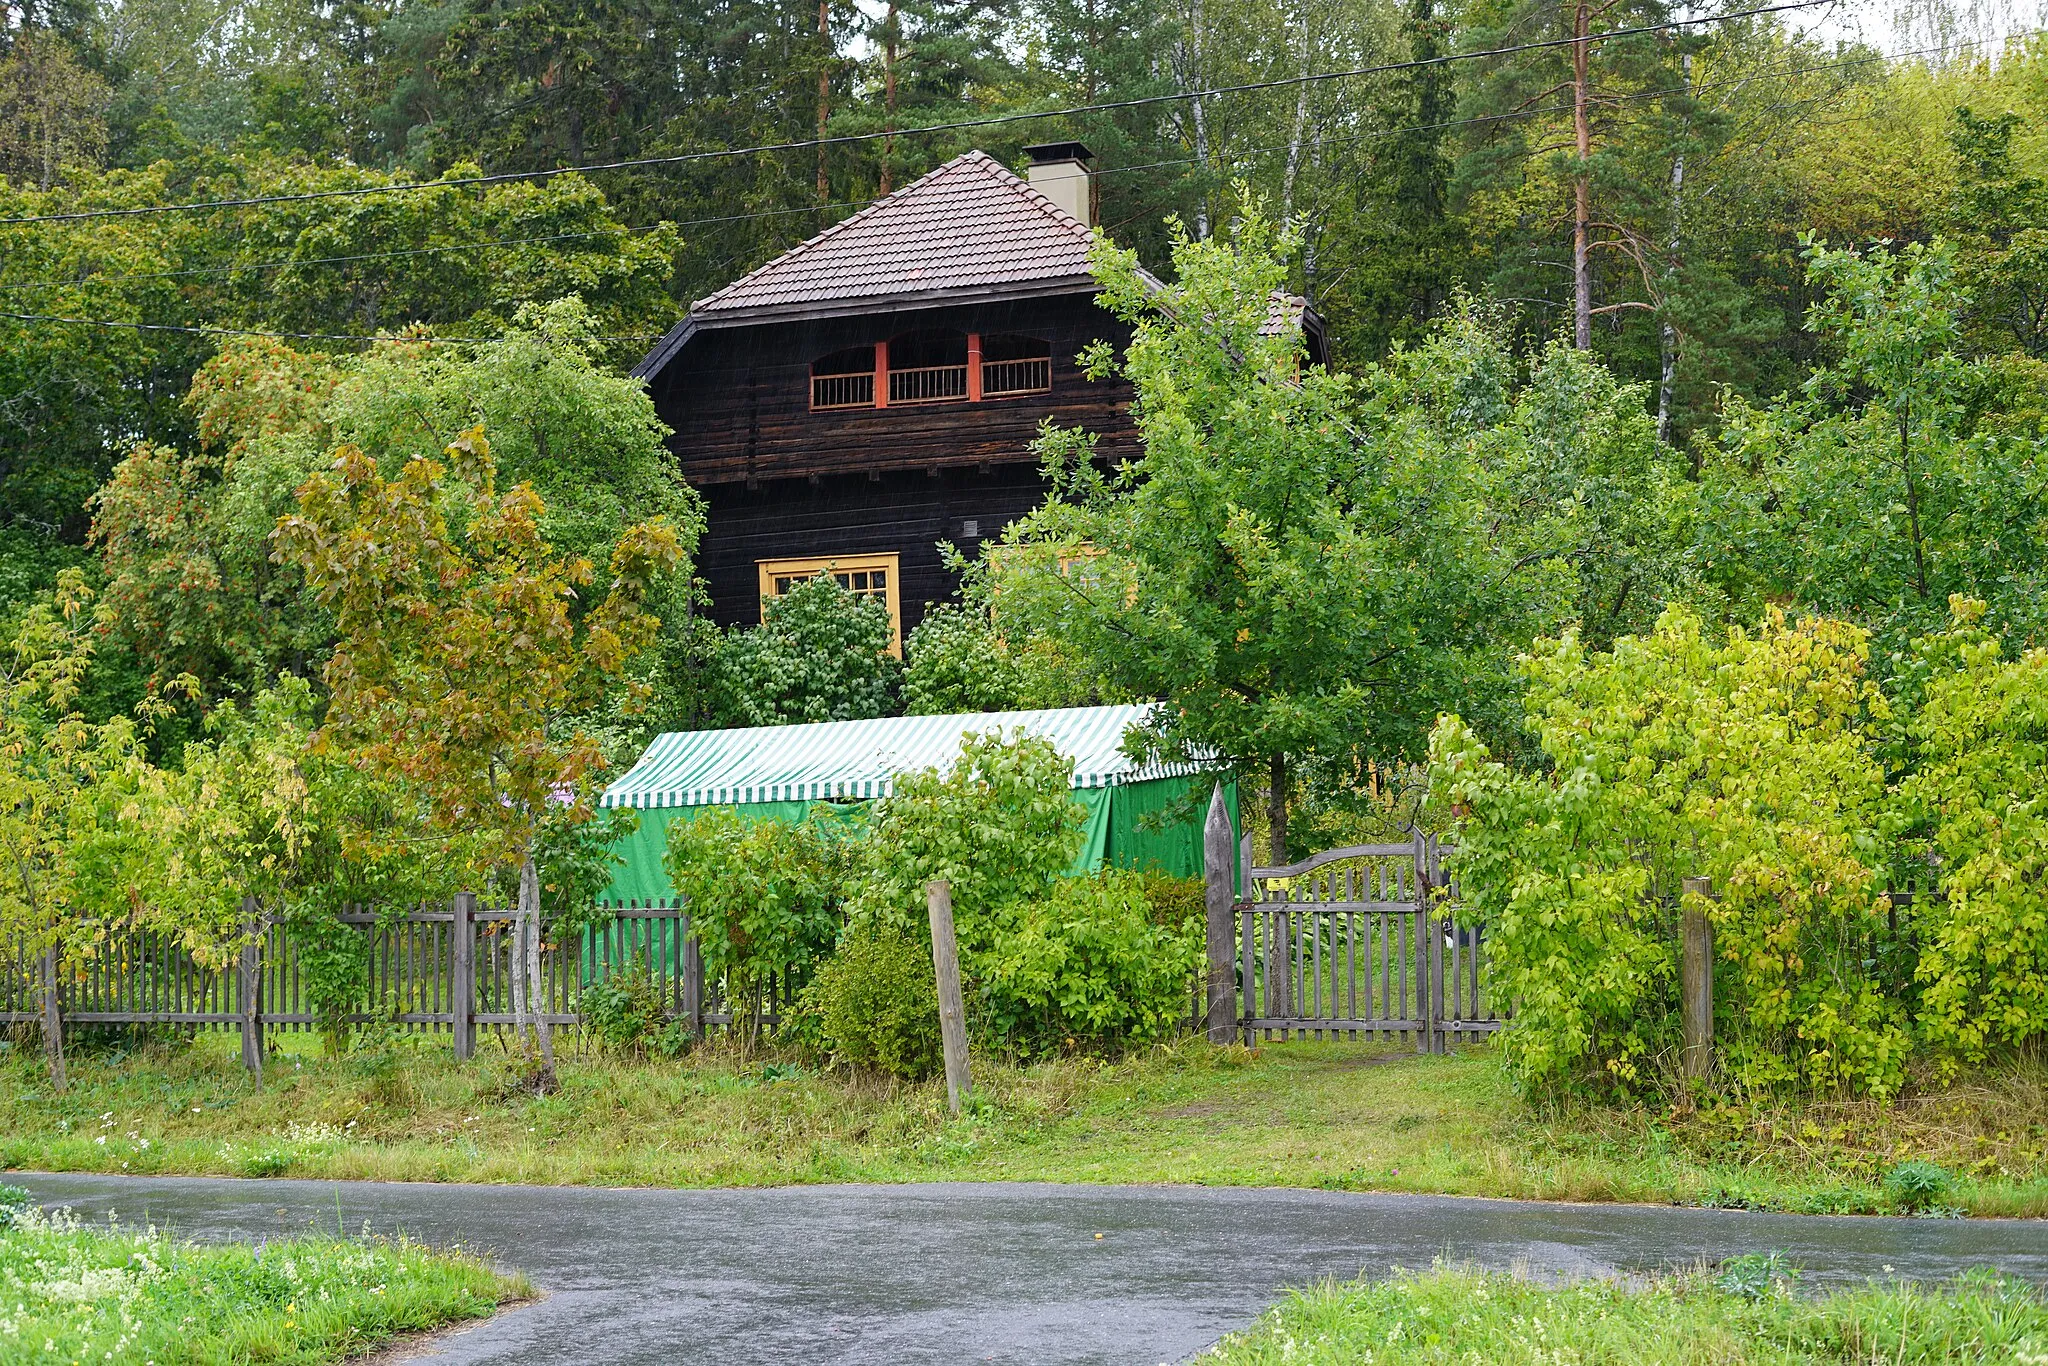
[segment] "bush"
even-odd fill
[[[925,885],[936,878],[950,882],[965,991],[974,999],[977,1028],[989,1043],[1032,1055],[1150,1040],[1171,1031],[1188,1011],[1190,977],[1201,957],[1202,923],[1160,926],[1140,875],[1119,870],[1077,879],[1064,876],[1081,849],[1085,814],[1070,794],[1072,763],[1041,737],[969,734],[953,770],[905,775],[878,809],[867,853],[867,876],[854,908],[856,926],[910,940],[929,951]]]
[[[1206,934],[1206,885],[1201,877],[1176,877],[1154,870],[1146,870],[1140,874],[1142,893],[1154,924],[1167,931],[1179,932],[1194,927]]]
[[[1936,1205],[1950,1190],[1954,1182],[1949,1172],[1938,1164],[1922,1159],[1913,1159],[1897,1164],[1885,1173],[1883,1183],[1886,1193],[1898,1208],[1909,1211],[1923,1210]]]
[[[1085,1048],[1145,1043],[1172,1034],[1189,1019],[1192,981],[1204,958],[1200,922],[1171,929],[1155,925],[1142,878],[1125,870],[1106,870],[1095,875],[1060,879],[1049,898],[1006,907],[997,932],[969,965],[981,1006],[980,1026],[994,1041],[1030,1056]]]
[[[923,715],[1081,706],[1105,701],[1105,691],[1088,662],[1063,653],[1054,639],[998,629],[986,607],[973,602],[935,605],[905,641],[904,707],[906,714]]]
[[[1044,899],[1081,851],[1086,815],[1071,793],[1072,762],[1047,740],[1020,732],[1009,739],[997,733],[964,736],[960,755],[950,772],[931,770],[898,776],[892,795],[878,804],[866,856],[866,879],[855,906],[857,919],[915,937],[928,935],[925,890],[929,880],[949,881],[963,960],[987,946],[999,908]]]
[[[732,808],[707,808],[669,825],[664,866],[675,889],[688,902],[708,981],[722,982],[736,1020],[751,1012],[756,1033],[767,990],[778,980],[803,979],[838,936],[852,846],[847,825],[835,813],[815,810],[800,824],[744,819]]]
[[[2048,806],[2039,795],[2048,788],[2048,650],[2028,649],[2015,659],[2001,658],[2001,640],[1981,629],[1983,602],[1952,600],[1953,628],[1915,643],[1926,696],[1911,725],[1919,769],[1900,786],[1908,811],[1942,866],[1941,891],[1913,908],[1922,943],[1917,974],[1923,983],[1919,1023],[1945,1074],[1953,1075],[1959,1062],[1981,1063],[1994,1047],[2021,1048],[2048,1035]]]
[[[1486,927],[1495,991],[1516,1002],[1516,1025],[1503,1036],[1507,1058],[1528,1083],[1588,1079],[1628,1087],[1653,1081],[1644,1064],[1677,1045],[1676,936],[1669,921],[1682,877],[1712,877],[1719,899],[1696,903],[1712,918],[1717,938],[1717,1030],[1722,1056],[1738,1082],[1897,1093],[1911,1041],[1903,997],[1911,984],[1872,976],[1886,924],[1881,833],[1887,825],[1885,777],[1875,749],[1890,708],[1865,675],[1867,635],[1849,622],[1771,616],[1755,636],[1733,631],[1722,645],[1707,640],[1697,617],[1674,607],[1647,637],[1621,637],[1610,653],[1588,653],[1575,635],[1537,643],[1527,658],[1526,723],[1553,764],[1552,773],[1510,773],[1457,717],[1445,717],[1431,738],[1432,795],[1458,819],[1455,869],[1468,914]]]
[[[819,1018],[824,1044],[843,1061],[916,1082],[935,1073],[943,1061],[933,964],[928,946],[899,934],[859,934],[848,936],[834,956],[821,965],[805,994],[805,1007]]]
[[[895,635],[885,604],[873,597],[853,594],[826,573],[797,584],[767,605],[761,627],[731,632],[718,651],[723,713],[730,725],[756,726],[871,718],[891,713],[902,666],[889,652]]]
[[[580,1009],[585,1027],[610,1051],[639,1055],[645,1052],[650,1041],[659,1036],[667,1021],[664,994],[660,980],[651,972],[644,956],[637,953],[630,964],[612,965],[604,975],[584,986],[580,996]]]
[[[933,607],[905,642],[904,702],[906,715],[934,715],[1019,709],[1024,679],[983,613],[952,604]]]

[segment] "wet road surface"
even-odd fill
[[[1807,1285],[1853,1283],[1888,1272],[1931,1280],[1986,1264],[2048,1284],[2048,1222],[1827,1218],[1637,1206],[1544,1205],[1470,1199],[1279,1190],[971,1184],[678,1191],[10,1174],[43,1201],[209,1240],[336,1229],[362,1230],[464,1246],[525,1272],[547,1298],[445,1339],[416,1360],[444,1366],[612,1365],[711,1361],[833,1363],[1152,1363],[1182,1360],[1255,1317],[1284,1287],[1453,1259],[1526,1274],[1577,1277],[1646,1271],[1774,1249],[1807,1269]]]

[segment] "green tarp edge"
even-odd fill
[[[1203,873],[1202,827],[1208,811],[1204,795],[1214,779],[1178,776],[1107,787],[1078,789],[1071,794],[1086,813],[1084,845],[1069,871],[1078,874],[1108,866],[1157,871],[1180,877],[1200,877]],[[675,895],[662,865],[670,823],[705,807],[677,807],[640,810],[637,832],[612,846],[623,860],[604,896],[617,904],[665,903]],[[815,804],[806,800],[737,804],[732,808],[744,818],[800,822]],[[1239,829],[1236,783],[1225,781],[1225,795],[1234,833]],[[1188,815],[1162,823],[1147,820],[1185,801]],[[1191,787],[1200,788],[1192,802],[1187,801]]]

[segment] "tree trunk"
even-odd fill
[[[1295,188],[1305,139],[1309,82],[1305,79],[1297,86],[1297,95],[1288,146],[1283,180],[1282,221],[1292,224]],[[1299,30],[1298,74],[1305,78],[1310,72],[1311,41],[1308,4],[1304,3],[1300,17]]]
[[[1588,75],[1589,51],[1589,4],[1582,0],[1575,6],[1572,54],[1575,139],[1578,161],[1574,181],[1573,283],[1574,289],[1574,339],[1577,350],[1590,350],[1592,309],[1589,253],[1590,241],[1590,177],[1588,164],[1591,150]]]
[[[1686,164],[1685,150],[1682,143],[1673,160],[1670,185],[1664,296],[1659,302],[1661,308],[1668,309],[1682,246],[1682,198]],[[1675,373],[1679,358],[1679,337],[1667,314],[1661,322],[1657,430],[1659,440],[1668,443],[1670,439],[1675,387]],[[1682,56],[1683,80],[1689,91],[1692,65],[1691,53]],[[1681,132],[1682,136],[1689,132],[1689,120]]]
[[[895,126],[898,103],[897,73],[898,35],[898,10],[893,0],[888,9],[884,24],[885,130],[880,178],[880,193],[885,196],[892,192],[893,133]]]
[[[1269,819],[1270,863],[1275,866],[1288,862],[1287,813],[1288,770],[1286,755],[1274,754],[1269,760]]]
[[[1204,19],[1202,0],[1194,0],[1191,10],[1188,68],[1186,82],[1189,90],[1199,90],[1203,87]],[[1209,169],[1209,146],[1205,102],[1199,95],[1190,101],[1196,163],[1205,178]],[[1195,222],[1195,236],[1197,240],[1207,240],[1211,231],[1206,190],[1197,203]]]
[[[542,972],[542,927],[537,868],[530,854],[522,863],[519,882],[520,917],[526,927],[526,971],[529,981],[528,996],[541,1057],[540,1086],[552,1090],[555,1061],[547,1013],[549,1005]]]
[[[829,113],[830,73],[833,54],[829,29],[829,12],[830,0],[820,0],[818,11],[818,32],[821,42],[821,50],[817,92],[816,137],[820,140],[817,151],[816,195],[821,206],[829,201],[826,148],[823,141],[826,135]]]

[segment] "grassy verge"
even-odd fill
[[[0,1234],[0,1359],[61,1362],[218,1363],[258,1361],[310,1365],[354,1356],[400,1334],[487,1315],[501,1302],[527,1294],[524,1282],[508,1280],[468,1257],[432,1253],[415,1245],[299,1238],[247,1245],[198,1246],[153,1231],[82,1225],[64,1213],[48,1217],[32,1207],[8,1204],[0,1212],[9,1224]]]
[[[1549,1289],[1507,1277],[1444,1269],[1382,1281],[1328,1285],[1299,1293],[1201,1358],[1225,1366],[1332,1363],[1408,1366],[1482,1362],[1492,1366],[1546,1366],[1563,1361],[1589,1366],[1820,1366],[1906,1366],[1917,1363],[2048,1363],[2048,1310],[2030,1286],[1989,1276],[1968,1277],[1948,1286],[1876,1285],[1814,1298],[1794,1296],[1780,1279],[1751,1277],[1740,1266],[1717,1276],[1703,1273],[1632,1286],[1599,1281]]]
[[[76,1057],[67,1094],[53,1096],[33,1058],[0,1062],[0,1164],[27,1169],[405,1180],[683,1186],[958,1179],[1276,1185],[1557,1199],[1732,1205],[1811,1212],[1890,1212],[1883,1175],[1904,1159],[1933,1160],[1956,1177],[1934,1203],[1974,1214],[2048,1215],[2048,1082],[2037,1068],[1887,1107],[1818,1105],[1680,1115],[1642,1110],[1533,1108],[1515,1097],[1488,1049],[1432,1058],[1378,1045],[1308,1044],[1217,1050],[1192,1042],[1112,1064],[1080,1059],[1017,1068],[977,1059],[975,1106],[959,1120],[945,1116],[942,1083],[905,1086],[814,1071],[788,1060],[702,1055],[676,1063],[565,1058],[560,1094],[539,1099],[518,1091],[507,1063],[487,1056],[457,1068],[434,1041],[367,1048],[337,1061],[309,1051],[273,1058],[265,1090],[251,1089],[232,1055],[233,1038],[211,1037],[189,1047]]]

